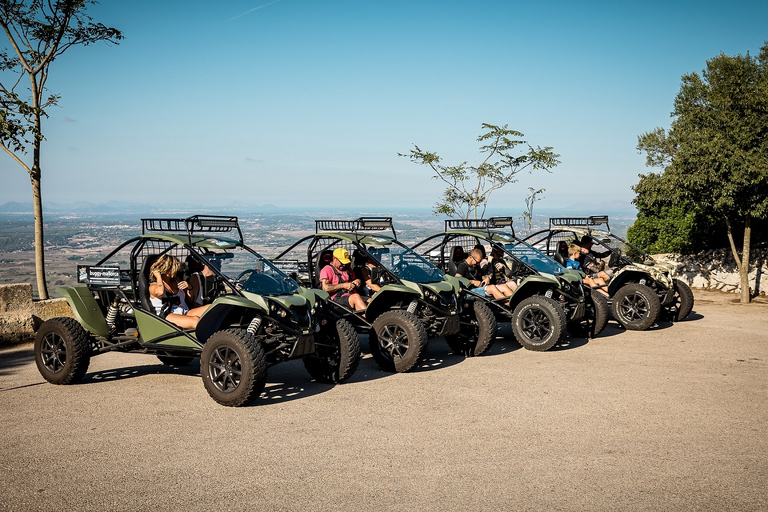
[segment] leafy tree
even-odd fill
[[[442,215],[480,218],[484,215],[491,193],[507,184],[517,182],[516,175],[524,170],[544,169],[549,172],[559,163],[559,155],[553,153],[551,147],[533,147],[522,139],[523,133],[508,129],[508,125],[500,126],[483,123],[481,129],[485,131],[476,140],[481,143],[480,152],[486,156],[477,166],[470,166],[466,161],[454,166],[441,165],[441,159],[436,153],[424,151],[414,144],[414,149],[408,154],[398,154],[418,164],[429,166],[434,173],[433,178],[443,181],[447,186],[440,201],[433,208],[434,215]],[[518,152],[519,146],[526,148]]]
[[[642,203],[649,205],[659,204],[665,200],[684,208],[690,208],[719,217],[725,226],[726,235],[740,274],[742,302],[750,302],[748,274],[753,219],[768,218],[768,42],[756,58],[749,55],[726,56],[722,54],[708,61],[701,75],[694,73],[683,75],[681,88],[675,99],[672,124],[668,132],[660,127],[638,137],[638,150],[646,153],[648,166],[662,167],[663,172],[642,178],[636,189]],[[735,233],[743,233],[740,251],[736,246]]]
[[[88,5],[98,3],[92,0],[30,0],[26,1],[10,0],[0,0],[0,26],[7,37],[10,47],[0,50],[0,70],[2,77],[0,84],[0,147],[28,173],[31,179],[35,225],[35,259],[38,296],[42,299],[48,298],[45,276],[43,219],[41,192],[41,145],[43,140],[42,119],[47,117],[46,109],[57,104],[60,96],[47,93],[46,86],[51,64],[69,48],[79,45],[85,46],[100,41],[117,44],[123,37],[120,31],[92,21],[85,13]],[[31,149],[32,155],[31,161],[25,161],[25,157]],[[28,88],[22,85],[28,78]]]
[[[724,221],[689,201],[682,201],[675,193],[674,187],[669,179],[665,179],[666,174],[657,174],[652,172],[645,175],[640,175],[640,181],[633,188],[637,195],[633,202],[638,210],[637,220],[627,231],[627,239],[633,244],[651,253],[676,253],[691,254],[714,246],[719,247],[727,244]]]

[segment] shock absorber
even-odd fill
[[[119,308],[119,301],[117,296],[110,305],[107,312],[106,321],[108,328],[109,326],[110,334],[116,330],[116,321],[117,315]]]
[[[247,332],[252,335],[256,335],[258,332],[261,325],[262,319],[261,317],[257,315],[253,319],[250,323],[247,329]]]
[[[415,314],[417,310],[419,304],[417,300],[413,300],[408,306],[407,311],[410,313]]]

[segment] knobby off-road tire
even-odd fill
[[[353,375],[359,364],[361,356],[361,350],[358,336],[353,326],[347,321],[343,319],[337,319],[335,324],[327,324],[323,330],[316,335],[316,352],[303,358],[304,365],[310,376],[318,382],[331,383],[343,382]]]
[[[628,330],[645,330],[652,326],[658,319],[661,307],[659,298],[650,287],[637,283],[628,283],[618,290],[614,296],[611,304],[613,317]]]
[[[570,334],[577,337],[592,338],[598,335],[605,327],[608,321],[610,314],[610,309],[605,295],[595,290],[591,290],[591,294],[587,298],[586,311],[584,317],[579,321],[573,321],[568,324],[568,330]]]
[[[673,302],[667,306],[663,306],[662,316],[665,320],[672,321],[679,321],[684,319],[691,313],[694,303],[694,298],[693,293],[688,284],[678,279],[674,279],[674,295]]]
[[[169,366],[182,366],[186,365],[195,359],[194,357],[186,356],[175,356],[157,355],[158,360],[164,365]]]
[[[471,308],[465,309],[461,315],[461,325],[459,333],[444,336],[453,353],[470,357],[482,355],[492,346],[495,340],[497,331],[497,322],[492,311],[486,303],[480,300],[474,300]]]
[[[80,382],[86,373],[89,365],[91,352],[89,336],[87,332],[74,318],[61,318],[49,319],[43,323],[37,332],[34,347],[35,360],[39,371],[45,380],[54,384],[74,384]]]
[[[391,372],[405,372],[414,368],[422,359],[426,351],[428,340],[427,332],[420,320],[414,315],[404,310],[392,310],[384,313],[377,317],[369,334],[369,349],[375,361],[383,370]]]
[[[526,349],[534,351],[546,351],[560,341],[564,336],[566,325],[566,317],[564,311],[556,301],[545,296],[536,295],[522,300],[515,309],[511,321],[514,335],[518,342]]]
[[[200,358],[202,380],[208,393],[219,404],[227,406],[239,406],[247,404],[257,398],[265,388],[267,373],[266,355],[259,340],[242,329],[228,329],[214,333],[206,342]]]

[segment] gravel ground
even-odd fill
[[[465,359],[451,354],[443,340],[431,340],[427,361],[417,371],[406,374],[383,374],[368,355],[350,382],[335,387],[312,382],[298,360],[271,368],[266,392],[253,406],[235,409],[218,406],[204,391],[197,362],[181,368],[165,368],[151,355],[106,354],[93,359],[83,384],[58,387],[44,382],[35,368],[31,344],[0,350],[0,510],[350,510],[768,510],[768,452],[768,300],[741,306],[732,295],[697,291],[694,312],[686,322],[660,325],[647,332],[624,332],[612,323],[596,340],[571,339],[564,345],[543,353],[525,351],[512,339],[499,339],[487,356]]]

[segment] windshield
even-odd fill
[[[369,247],[368,252],[375,258],[388,270],[393,274],[400,279],[418,283],[422,283],[442,281],[445,279],[444,273],[419,255],[406,247],[393,244],[388,247],[377,248],[375,247]]]
[[[264,295],[292,294],[299,292],[299,286],[294,280],[278,269],[269,261],[251,250],[241,247],[237,247],[222,253],[208,253],[205,258],[216,268],[239,290]]]
[[[556,262],[537,249],[523,242],[513,244],[506,244],[504,248],[524,263],[533,268],[537,271],[552,274],[561,274],[565,272],[565,267]]]

